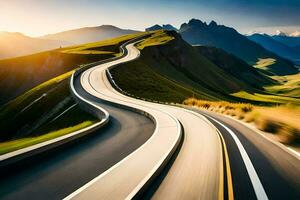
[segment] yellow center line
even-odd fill
[[[227,179],[228,196],[228,200],[234,200],[234,196],[233,189],[232,179],[231,172],[230,163],[227,150],[226,143],[221,133],[218,131],[220,137],[222,142],[225,156],[226,167]]]
[[[219,186],[219,190],[218,199],[220,200],[224,200],[224,178],[223,161],[224,163],[223,158],[222,147],[220,148],[221,154],[220,152],[221,156],[220,169],[219,175],[220,173]],[[217,133],[219,136],[219,141],[221,147],[223,144],[223,142],[220,136],[220,134],[218,130],[216,128]]]

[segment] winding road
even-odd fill
[[[159,171],[161,166],[164,166],[170,154],[174,152],[182,139],[184,141],[174,162],[158,188],[153,195],[153,198],[179,198],[216,199],[223,195],[223,184],[221,176],[223,172],[222,152],[219,138],[213,125],[202,116],[194,112],[172,106],[163,105],[139,100],[123,95],[116,91],[111,84],[106,74],[106,70],[115,65],[135,59],[139,56],[139,52],[132,42],[125,46],[127,52],[126,56],[118,60],[91,68],[83,72],[81,76],[81,85],[90,94],[98,98],[116,105],[121,105],[140,110],[142,110],[153,117],[156,124],[156,130],[149,140],[136,151],[113,167],[108,171],[93,180],[66,198],[69,199],[94,199],[121,199],[132,198],[140,195],[139,191],[144,190]],[[180,122],[184,128],[184,134],[182,128],[179,123]],[[118,184],[121,187],[113,187]]]
[[[135,44],[138,40],[126,43],[121,47],[124,55],[118,59],[112,60],[90,68],[72,76],[71,84],[81,100],[81,104],[89,104],[99,106],[109,114],[109,123],[102,128],[82,139],[75,142],[63,150],[37,161],[32,165],[20,168],[17,173],[9,173],[1,174],[0,187],[0,199],[23,199],[25,195],[31,199],[130,199],[134,198],[153,199],[260,199],[300,199],[300,158],[292,154],[283,147],[265,138],[251,129],[237,121],[224,116],[191,108],[185,108],[139,100],[123,94],[110,75],[109,70],[121,63],[128,62],[139,57],[140,53]]]

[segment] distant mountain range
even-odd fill
[[[282,58],[274,53],[269,51],[257,43],[250,40],[245,36],[239,33],[235,29],[222,25],[218,25],[214,20],[208,24],[197,19],[192,19],[187,23],[182,24],[179,30],[179,32],[186,41],[193,45],[201,45],[212,46],[220,48],[242,59],[248,63],[248,64],[253,65],[257,62],[259,58],[272,58],[276,60],[276,62],[268,68],[275,74],[282,75],[297,73],[298,69],[294,65],[293,63],[286,59]]]
[[[170,24],[162,25],[163,26],[157,24],[144,30],[148,31],[152,31],[164,29],[165,30],[173,30],[179,32],[187,42],[193,45],[203,45],[221,48],[237,56],[252,65],[260,58],[275,58],[282,65],[288,66],[286,73],[292,73],[296,71],[290,62],[279,57],[282,57],[287,59],[299,66],[300,64],[300,36],[299,38],[300,32],[297,31],[290,34],[287,34],[278,30],[276,35],[272,36],[256,33],[246,37],[235,30],[235,29],[221,25],[219,25],[214,21],[208,24],[196,19],[192,19],[187,23],[182,24],[179,30]],[[278,68],[275,63],[274,68]]]
[[[264,47],[264,48],[277,54],[294,62],[295,64],[300,65],[300,50],[296,47],[290,46],[282,42],[281,43],[279,38],[290,38],[292,37],[284,36],[270,36],[266,34],[252,34],[254,35],[247,36],[247,38],[259,44]],[[293,39],[299,39],[297,38],[292,38]]]
[[[103,26],[92,27],[88,27],[77,29],[61,32],[59,33],[46,35],[39,38],[46,39],[59,40],[66,41],[70,42],[74,44],[80,44],[99,41],[102,40],[109,39],[123,35],[134,33],[138,32],[138,31],[126,29],[122,29],[111,25],[101,25]]]
[[[289,34],[279,30],[277,30],[275,35],[272,36],[279,36],[294,37],[300,37],[300,32],[298,31],[297,31],[290,33]]]
[[[277,41],[282,43],[291,47],[299,46],[300,44],[300,36],[298,37],[294,37],[279,35],[276,35],[272,36],[273,39]]]
[[[290,34],[289,35],[289,36],[294,37],[300,37],[300,31],[296,31]]]
[[[54,40],[33,38],[26,36],[20,33],[0,32],[0,59],[3,59],[13,57],[21,56],[35,53],[52,49],[60,48],[62,46],[66,46],[71,44],[70,42]]]
[[[161,25],[156,24],[156,25],[150,27],[145,29],[145,31],[149,31],[162,30],[171,30],[178,31],[178,29],[173,26],[169,24],[165,24],[161,26]]]

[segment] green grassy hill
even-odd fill
[[[37,86],[16,98],[4,106],[0,108],[0,154],[19,149],[63,135],[80,129],[88,126],[99,120],[95,117],[81,110],[74,100],[72,98],[69,89],[69,78],[73,71],[69,72],[54,78]]]
[[[207,58],[217,66],[226,72],[230,74],[236,78],[241,80],[254,87],[258,89],[262,89],[263,86],[267,85],[271,85],[275,83],[275,81],[268,77],[262,74],[257,70],[252,67],[242,60],[232,54],[230,54],[221,49],[215,47],[201,46],[194,46],[195,49],[201,54]]]
[[[255,70],[255,68],[248,69],[252,66],[247,65],[246,70],[247,73],[241,76],[230,71],[222,69],[222,66],[218,66],[210,60],[210,56],[204,57],[199,51],[188,44],[176,33],[171,31],[158,31],[153,35],[136,46],[141,49],[141,56],[138,60],[118,66],[111,71],[114,78],[119,86],[124,90],[134,95],[142,98],[181,103],[184,99],[194,96],[197,98],[208,100],[223,100],[235,102],[248,102],[256,104],[274,104],[285,103],[291,101],[299,102],[293,98],[283,97],[278,97],[263,90],[264,86],[276,82]],[[235,65],[236,59],[230,67],[237,70],[244,66]],[[256,81],[263,81],[259,85],[260,89],[252,84]],[[227,57],[224,61],[226,63],[233,58]],[[222,56],[217,64],[221,64]],[[249,72],[251,76],[247,76]]]
[[[90,120],[94,121],[98,119],[89,115],[80,110],[76,103],[72,98],[69,89],[69,78],[73,71],[71,71],[62,75],[52,79],[37,86],[11,101],[0,109],[0,141],[4,141],[26,137],[31,136],[36,136],[44,134],[51,131],[75,125],[86,120]],[[66,114],[73,113],[69,119],[65,118],[64,112]]]
[[[295,75],[281,76],[273,76],[271,77],[279,82],[279,84],[271,86],[267,86],[266,85],[265,90],[269,92],[277,95],[291,97],[295,97],[300,99],[300,73]]]
[[[141,57],[137,60],[120,66],[112,70],[112,74],[118,80],[122,80],[125,82],[118,82],[122,88],[127,90],[138,96],[141,92],[148,97],[152,97],[158,99],[170,100],[176,102],[180,102],[188,96],[196,95],[206,99],[218,99],[216,98],[226,99],[231,98],[227,94],[241,89],[243,84],[229,75],[225,73],[208,60],[195,51],[193,47],[184,42],[178,34],[174,32],[161,31],[157,31],[152,37],[145,40],[138,45],[142,52]],[[157,91],[160,95],[154,95]],[[138,76],[138,74],[143,74],[143,76]]]

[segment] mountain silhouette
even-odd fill
[[[235,29],[222,25],[218,25],[214,20],[208,24],[197,19],[192,19],[187,23],[182,24],[179,30],[179,32],[186,41],[193,45],[201,45],[212,46],[220,48],[242,59],[249,64],[253,65],[257,62],[259,58],[272,58],[276,59],[276,63],[273,66],[272,64],[273,72],[279,75],[283,75],[297,73],[298,69],[294,67],[294,64],[290,61],[279,56],[267,50],[260,45],[250,40],[245,36],[239,33]]]
[[[278,41],[277,41],[270,36],[266,34],[252,34],[254,35],[247,36],[247,38],[259,44],[265,48],[266,49],[275,53],[280,56],[288,59],[292,61],[296,64],[299,64],[300,56],[300,51],[296,51],[298,50],[296,49]]]
[[[156,24],[156,25],[146,28],[145,31],[149,31],[162,30],[172,30],[177,31],[179,30],[170,24],[165,24],[161,26],[161,25]]]
[[[74,44],[80,44],[85,43],[94,42],[102,40],[109,39],[123,35],[139,32],[134,30],[123,29],[110,25],[101,25],[103,26],[92,27],[88,27],[77,29],[47,35],[40,37],[44,39],[61,40],[70,42]]]

